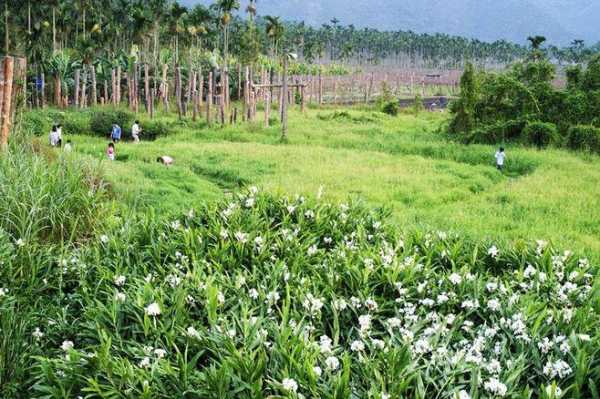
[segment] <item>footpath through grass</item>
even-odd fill
[[[352,196],[363,198],[369,205],[391,207],[395,221],[403,228],[422,227],[454,231],[477,238],[513,241],[539,239],[550,240],[563,247],[575,249],[597,259],[600,255],[600,158],[558,150],[539,150],[519,147],[507,147],[507,169],[504,175],[494,169],[494,147],[482,145],[463,145],[452,142],[438,129],[448,118],[444,113],[423,113],[417,116],[407,114],[391,117],[369,110],[353,109],[344,111],[326,110],[310,110],[305,116],[295,111],[291,113],[289,144],[280,144],[278,125],[265,129],[261,123],[208,128],[201,123],[180,125],[173,116],[160,118],[174,127],[177,133],[151,142],[118,144],[116,162],[103,161],[106,174],[120,203],[145,210],[152,208],[161,213],[184,210],[201,203],[218,199],[242,186],[257,185],[269,191],[291,195],[316,193],[322,187],[326,197],[335,202]],[[76,152],[97,159],[104,159],[107,140],[85,136],[73,136]],[[159,155],[171,155],[176,163],[169,169],[155,162]]]

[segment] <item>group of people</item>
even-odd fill
[[[122,129],[118,124],[114,123],[112,127],[111,134],[111,141],[108,145],[107,150],[107,156],[109,160],[114,161],[116,157],[116,144],[121,141],[122,135]],[[133,125],[131,129],[131,135],[134,143],[140,143],[140,136],[143,130],[138,120],[136,120]],[[161,163],[166,166],[172,165],[173,161],[171,157],[165,155],[157,158],[157,162]]]
[[[107,156],[109,160],[114,161],[116,156],[115,149],[116,144],[121,141],[122,135],[122,129],[117,123],[113,123],[111,133],[110,132],[111,141],[108,145],[107,150]],[[139,143],[142,130],[140,123],[137,119],[131,128],[131,132],[132,138],[135,143]]]
[[[62,124],[54,124],[51,130],[49,137],[49,142],[52,147],[59,147],[59,148],[63,146],[62,129]],[[65,144],[64,149],[66,152],[70,152],[72,148],[71,140],[67,140]]]

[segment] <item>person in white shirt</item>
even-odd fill
[[[139,135],[140,135],[142,131],[139,121],[136,120],[133,125],[131,131],[133,139],[135,143],[139,143]]]
[[[498,151],[497,151],[495,155],[496,161],[496,165],[498,170],[502,171],[504,167],[505,158],[506,156],[505,151],[503,147],[500,147]]]
[[[58,128],[55,124],[52,128],[52,129],[49,136],[49,142],[51,146],[55,147],[60,145],[60,137],[59,133]]]

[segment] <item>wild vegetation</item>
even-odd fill
[[[598,107],[600,96],[600,55],[594,56],[586,66],[577,65],[567,68],[567,83],[565,88],[556,88],[552,82],[555,77],[555,68],[540,51],[534,50],[526,61],[514,65],[510,71],[499,73],[476,72],[472,65],[468,65],[462,78],[460,98],[450,107],[454,116],[449,131],[467,142],[498,144],[510,142],[521,142],[542,148],[549,146],[564,146],[576,150],[586,150],[598,153],[600,149],[600,111]],[[541,44],[540,38],[532,38],[532,42],[536,48]]]
[[[239,1],[219,0],[211,7],[186,8],[167,0],[56,0],[42,2],[5,0],[3,34],[6,53],[25,56],[16,65],[30,68],[3,82],[1,95],[0,220],[0,396],[8,398],[313,398],[600,398],[600,288],[597,277],[600,258],[600,139],[599,129],[600,58],[578,40],[568,49],[542,48],[543,36],[530,37],[531,49],[505,42],[487,43],[455,37],[343,27],[335,20],[319,29],[257,15],[257,1],[250,1],[245,17],[237,15]],[[467,63],[451,113],[424,111],[422,97],[446,88],[455,93],[453,76],[422,68],[459,68]],[[354,63],[370,67],[386,60],[406,69],[394,75],[385,70],[358,75]],[[123,141],[116,143],[113,161],[106,158],[107,139],[115,122],[123,128]],[[338,90],[344,81],[349,92],[361,96],[360,106],[338,107]],[[48,146],[47,134],[58,123],[71,150]],[[498,145],[506,146],[507,159],[504,171],[495,170],[492,157]],[[556,63],[570,63],[564,89],[555,79]],[[142,143],[129,142],[132,121],[142,123]],[[476,68],[515,63],[509,70],[487,73]],[[411,108],[401,108],[403,88],[416,100]],[[7,56],[0,69],[3,78],[13,61]],[[157,162],[163,155],[173,158],[172,166]],[[13,126],[7,146],[3,133]]]

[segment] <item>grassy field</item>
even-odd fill
[[[519,147],[507,148],[507,169],[503,175],[494,168],[494,147],[475,145],[467,146],[452,142],[438,129],[448,119],[445,113],[403,114],[397,117],[391,117],[366,109],[311,110],[305,115],[295,112],[291,113],[289,144],[280,144],[278,126],[265,129],[261,123],[209,128],[200,124],[180,125],[171,117],[163,119],[176,127],[176,134],[151,142],[118,144],[117,161],[113,163],[103,159],[107,140],[85,136],[72,136],[76,152],[100,160],[119,202],[130,207],[152,208],[161,213],[182,210],[206,201],[212,201],[242,186],[256,185],[272,192],[287,194],[315,194],[321,187],[326,198],[337,201],[352,197],[359,198],[374,206],[391,207],[396,223],[405,229],[428,228],[456,231],[473,237],[498,240],[545,239],[566,248],[575,249],[596,259],[600,257],[600,158],[558,150],[542,150]],[[170,154],[176,161],[169,169],[156,163],[156,157]]]
[[[598,160],[558,151],[539,152],[523,148],[510,148],[506,175],[493,169],[493,147],[456,145],[439,133],[445,114],[402,115],[394,119],[365,109],[341,113],[326,109],[304,116],[293,114],[289,143],[280,144],[277,130],[248,126],[210,129],[165,119],[176,132],[155,142],[118,144],[116,162],[104,161],[105,139],[73,135],[75,152],[69,156],[17,132],[0,164],[0,328],[0,398],[67,398],[357,398],[380,399],[413,398],[598,398],[600,375],[600,307],[597,268],[598,243],[591,237],[597,221]],[[68,113],[65,126],[83,126],[90,113]],[[161,153],[175,157],[175,166],[167,168],[154,162]],[[350,197],[364,199],[365,204],[341,203]],[[525,239],[527,244],[509,245],[501,241]],[[534,238],[553,239],[557,245],[535,242]],[[327,199],[314,198],[322,186]],[[591,262],[582,256],[583,251],[596,256]],[[440,233],[437,229],[454,229],[457,234]],[[566,247],[582,250],[575,254],[564,251]],[[239,187],[259,185],[267,190]]]

